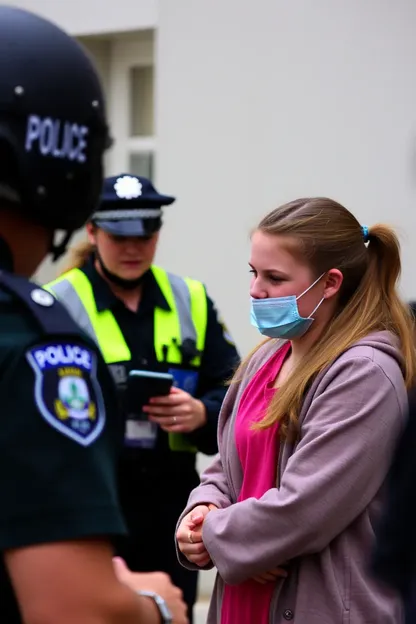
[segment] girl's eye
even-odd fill
[[[270,281],[274,283],[278,283],[282,281],[283,281],[281,277],[273,276],[269,276]]]
[[[249,272],[250,273],[254,275],[256,274],[256,271],[254,269],[250,269]]]

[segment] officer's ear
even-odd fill
[[[92,245],[96,246],[96,235],[97,229],[95,225],[90,222],[86,224],[86,229],[88,240]]]

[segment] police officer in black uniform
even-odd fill
[[[217,453],[217,425],[219,412],[226,390],[226,385],[239,361],[236,347],[203,284],[174,275],[153,263],[162,222],[162,209],[174,202],[174,197],[160,193],[148,179],[121,173],[105,181],[101,202],[87,227],[90,243],[89,247],[82,243],[74,249],[70,269],[46,287],[58,297],[76,319],[98,343],[122,393],[130,370],[172,373],[176,385],[168,396],[153,397],[140,421],[131,421],[126,413],[125,445],[119,468],[119,488],[121,504],[129,530],[129,539],[119,542],[119,551],[133,571],[165,570],[183,591],[191,620],[197,585],[197,573],[186,570],[178,564],[174,544],[175,525],[191,491],[200,482],[195,467],[196,451],[208,454]]]
[[[180,590],[173,587],[165,575],[135,575],[120,561],[114,561],[110,539],[125,531],[117,499],[115,470],[122,429],[116,410],[116,393],[106,367],[94,342],[83,333],[61,305],[50,294],[27,280],[49,251],[58,258],[73,231],[82,226],[95,207],[102,184],[102,159],[108,136],[101,88],[92,64],[81,47],[55,25],[26,11],[0,6],[0,462],[0,624],[85,624],[93,622],[128,624],[170,622],[187,623]],[[57,229],[65,230],[64,240],[58,245],[54,237]]]

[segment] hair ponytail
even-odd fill
[[[416,374],[416,360],[414,342],[412,332],[412,315],[408,305],[403,302],[399,296],[397,286],[401,273],[400,243],[397,236],[393,230],[384,224],[377,224],[369,230],[368,254],[369,258],[368,267],[360,289],[363,293],[361,304],[371,302],[370,309],[366,311],[369,323],[374,309],[379,309],[380,325],[394,333],[399,337],[404,360],[404,373],[406,384],[409,388],[414,381]]]
[[[380,294],[381,297],[390,295],[394,291],[401,272],[400,245],[398,238],[391,228],[383,224],[377,224],[369,230],[369,243],[368,247],[369,263],[367,274],[369,279],[376,278],[378,283],[376,289]]]

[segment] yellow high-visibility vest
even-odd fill
[[[199,353],[203,352],[205,345],[207,322],[207,298],[203,284],[195,280],[174,275],[157,266],[152,266],[151,270],[161,291],[169,305],[169,311],[156,307],[154,313],[154,345],[157,359],[161,362],[167,361],[171,364],[180,364],[182,359],[179,347],[187,338],[193,340]],[[99,347],[106,363],[127,362],[131,360],[131,353],[113,313],[109,309],[98,312],[91,282],[82,270],[74,268],[43,287],[59,299],[82,329],[93,338]],[[183,434],[169,434],[169,442],[171,450],[197,452]],[[199,367],[201,359],[199,354],[191,360],[190,365]]]

